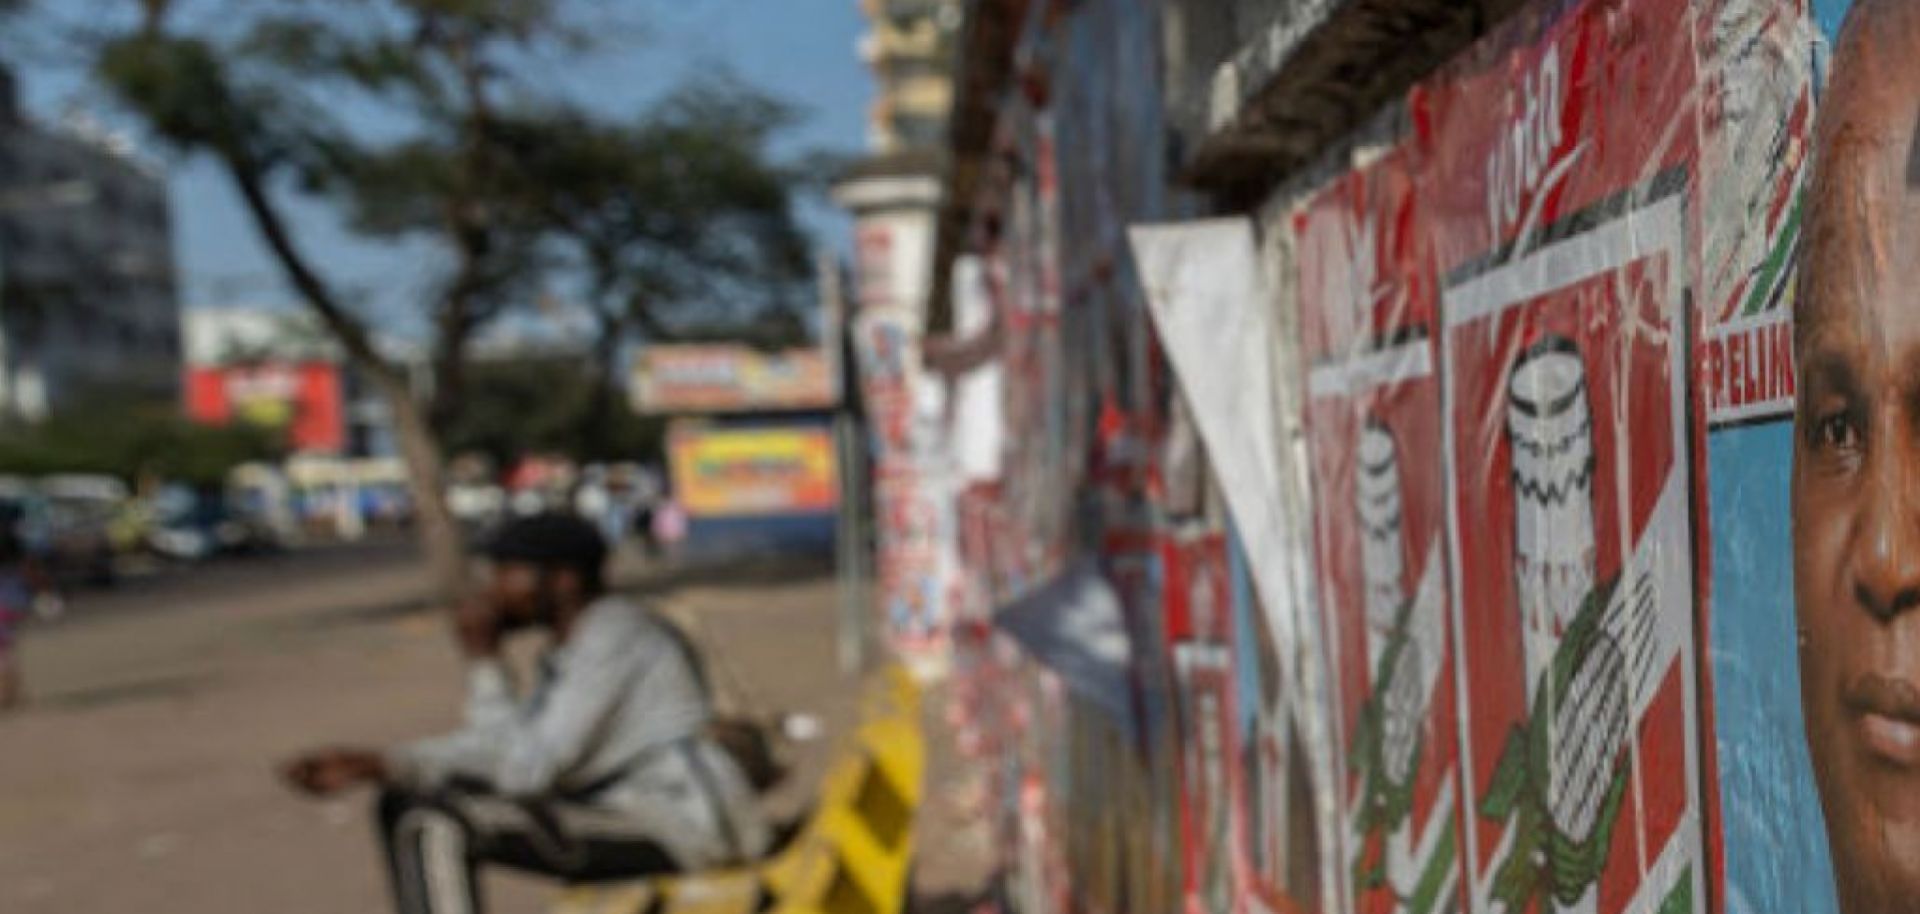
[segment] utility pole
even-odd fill
[[[836,566],[839,596],[837,627],[837,655],[842,673],[850,676],[866,668],[870,636],[868,536],[866,503],[867,473],[865,442],[858,407],[857,385],[853,383],[847,357],[848,306],[842,264],[833,252],[823,252],[816,258],[822,307],[821,344],[836,398],[833,423],[839,496],[839,515],[836,527]]]
[[[13,383],[14,375],[12,361],[10,329],[11,325],[8,295],[7,244],[6,232],[0,227],[0,423],[10,423],[15,416]]]

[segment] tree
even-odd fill
[[[484,452],[496,466],[509,466],[522,456],[537,453],[564,455],[582,461],[640,460],[657,461],[661,455],[664,421],[638,416],[626,409],[610,409],[606,424],[594,427],[592,436],[583,435],[584,418],[592,403],[598,379],[595,369],[571,353],[516,360],[483,362],[471,367],[467,403],[447,432],[446,443],[451,453]]]
[[[544,233],[528,203],[528,154],[544,125],[554,121],[528,86],[514,78],[516,61],[544,49],[582,47],[582,31],[563,0],[340,0],[323,4],[287,0],[248,3],[246,18],[184,29],[170,0],[140,0],[140,25],[101,44],[93,67],[99,80],[157,136],[186,153],[208,156],[222,169],[289,283],[388,404],[409,475],[422,545],[441,596],[454,599],[467,589],[464,541],[446,501],[442,439],[464,393],[467,347],[475,332],[529,293],[541,274]],[[431,395],[417,396],[409,368],[388,355],[343,281],[303,249],[287,214],[288,195],[300,191],[322,194],[341,203],[356,230],[378,237],[427,239],[447,256],[443,279],[421,305],[430,326]],[[378,131],[357,130],[332,115],[349,95],[389,113]]]
[[[0,441],[0,472],[33,476],[73,472],[106,474],[134,483],[149,476],[200,486],[217,486],[225,482],[228,472],[244,462],[277,459],[285,454],[285,444],[275,432],[241,422],[222,427],[199,425],[179,414],[176,404],[164,402],[130,402],[122,397],[99,396],[56,413],[42,423],[14,428]]]
[[[656,342],[721,338],[777,349],[797,345],[809,338],[803,310],[812,300],[810,245],[792,207],[792,189],[804,181],[803,168],[775,163],[768,148],[777,134],[794,123],[795,111],[774,99],[723,77],[697,82],[674,92],[632,124],[602,124],[570,112],[531,126],[526,154],[529,204],[552,229],[551,246],[581,276],[582,297],[595,322],[594,383],[579,417],[581,446],[588,452],[604,452],[621,415],[619,365],[625,344],[638,335]]]

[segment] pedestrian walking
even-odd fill
[[[15,527],[8,523],[0,525],[0,712],[16,707],[24,698],[23,676],[18,655],[20,628],[28,617],[38,611],[49,616],[59,615],[55,605],[59,599],[51,591]]]

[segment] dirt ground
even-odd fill
[[[457,658],[440,616],[420,604],[424,582],[404,549],[392,546],[285,557],[209,569],[76,600],[68,620],[30,630],[22,647],[31,705],[0,720],[0,911],[22,914],[131,911],[305,914],[382,911],[386,906],[364,794],[321,803],[297,797],[275,781],[272,766],[297,750],[324,744],[383,745],[440,731],[455,723],[460,695]],[[833,658],[836,588],[830,575],[776,563],[693,571],[654,572],[627,562],[618,578],[688,624],[723,669],[717,679],[739,683],[760,706],[817,715],[828,736],[804,748],[800,773],[772,802],[782,814],[800,810],[835,735],[844,732],[853,712],[857,681],[840,676]],[[923,836],[924,892],[947,899],[965,896],[979,883],[985,849],[972,832],[953,822],[944,785],[934,782]],[[493,911],[541,911],[551,888],[502,875],[487,881]],[[934,781],[949,777],[950,764],[936,759]]]

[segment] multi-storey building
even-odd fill
[[[94,395],[172,398],[177,390],[180,349],[167,189],[163,176],[134,157],[124,140],[76,125],[56,130],[31,122],[20,110],[11,74],[0,68],[0,415],[31,420]]]

